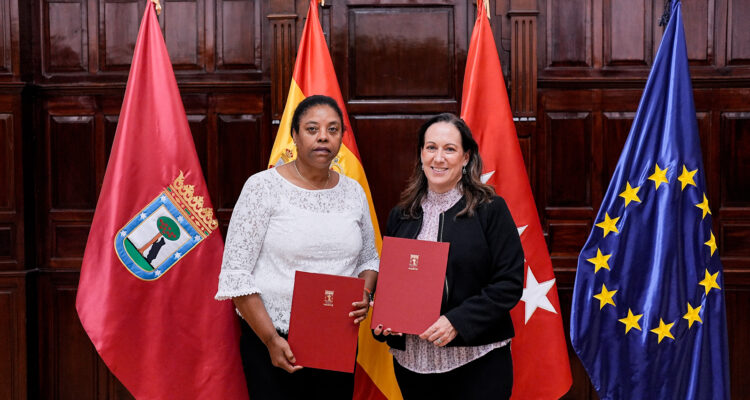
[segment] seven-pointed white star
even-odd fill
[[[125,237],[127,236],[127,232],[124,230],[122,231],[121,231],[120,235],[121,237]]]
[[[179,259],[182,255],[181,253],[177,252],[174,254],[174,258],[177,259]]]
[[[147,218],[149,216],[144,212],[140,214],[140,219],[143,220]]]
[[[486,183],[491,177],[495,172],[494,170],[487,173],[482,174],[480,177],[480,179],[482,183]]]
[[[538,307],[553,313],[557,313],[555,309],[547,297],[547,294],[555,282],[555,279],[539,283],[536,279],[530,267],[529,266],[527,276],[526,283],[521,300],[525,302],[525,322],[526,324]]]

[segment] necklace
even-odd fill
[[[298,175],[299,175],[301,179],[313,187],[319,190],[325,189],[328,185],[330,178],[330,170],[328,170],[328,173],[327,178],[322,188],[316,185],[301,174],[297,166],[296,159],[295,159],[293,163],[296,171]]]

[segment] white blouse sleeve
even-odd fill
[[[270,182],[262,177],[252,176],[246,182],[233,211],[228,229],[219,279],[218,291],[214,297],[218,300],[222,300],[255,293],[261,293],[260,289],[256,286],[253,271],[263,243],[271,215],[272,193],[269,186]]]
[[[354,276],[357,276],[365,270],[379,271],[379,258],[375,243],[374,229],[372,224],[369,205],[366,195],[360,186],[358,192],[360,194],[362,209],[359,226],[361,227],[362,243],[362,247],[360,251]]]

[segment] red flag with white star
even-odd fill
[[[468,56],[463,88],[461,116],[469,126],[478,143],[484,166],[482,181],[494,186],[497,192],[507,203],[518,229],[525,255],[525,281],[522,300],[511,312],[516,336],[511,340],[514,374],[513,399],[558,399],[569,390],[572,381],[555,280],[551,260],[546,246],[518,140],[497,51],[485,8],[480,0],[477,5],[479,10],[472,36]]]

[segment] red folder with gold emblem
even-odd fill
[[[348,315],[353,309],[352,303],[363,300],[364,290],[364,280],[358,278],[296,271],[292,304],[288,342],[296,360],[296,365],[352,373],[354,369],[359,326],[353,323],[354,319]]]
[[[390,237],[384,237],[377,286],[377,291],[371,324],[372,329],[382,324],[384,328],[391,328],[393,332],[421,334],[439,318],[446,271],[449,243]]]

